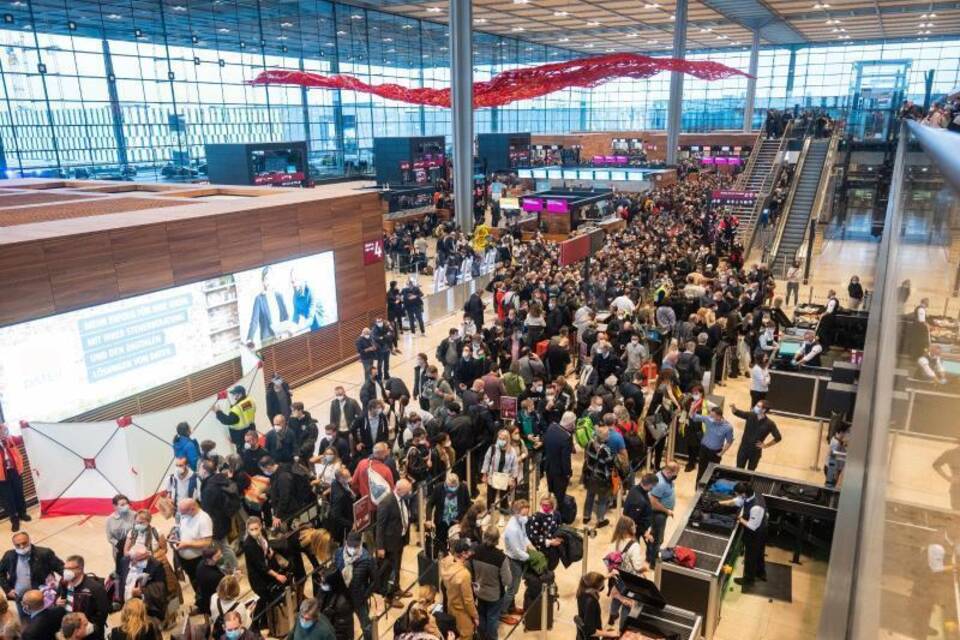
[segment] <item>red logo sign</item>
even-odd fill
[[[515,420],[517,416],[517,408],[518,400],[516,397],[508,396],[501,396],[500,401],[500,415],[502,420]]]
[[[354,526],[354,531],[362,531],[369,527],[372,522],[375,511],[375,506],[368,496],[362,497],[353,504]]]
[[[365,241],[363,244],[363,262],[364,266],[375,264],[383,261],[384,253],[383,240],[381,239],[371,241]]]

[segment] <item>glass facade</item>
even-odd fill
[[[249,85],[262,69],[281,68],[355,75],[367,82],[441,87],[449,83],[448,39],[446,25],[320,0],[278,4],[256,0],[80,0],[16,0],[5,7],[0,26],[0,168],[9,176],[45,176],[187,180],[203,175],[205,143],[307,140],[312,171],[318,177],[368,172],[374,136],[450,134],[449,110],[409,105],[349,91],[304,90],[294,87]],[[769,48],[761,50],[755,123],[758,127],[767,108],[822,106],[839,111],[850,106],[858,61],[907,60],[907,94],[922,102],[930,70],[934,97],[960,86],[955,54],[960,40],[927,42]],[[663,73],[650,79],[615,81],[590,90],[568,89],[540,98],[476,112],[475,131],[558,133],[582,130],[647,130],[665,127],[669,76]],[[746,84],[744,77],[709,83],[686,77],[683,128],[692,131],[741,127]],[[503,70],[580,57],[571,51],[478,32],[474,38],[476,80],[484,80]],[[692,59],[713,59],[745,70],[749,62],[747,49],[691,53]]]

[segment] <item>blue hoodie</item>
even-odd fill
[[[196,471],[198,462],[200,457],[200,448],[196,439],[177,435],[173,441],[174,458],[185,458],[191,470]]]

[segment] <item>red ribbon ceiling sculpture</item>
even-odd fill
[[[473,83],[473,103],[475,108],[500,106],[519,100],[535,98],[569,87],[591,88],[615,78],[648,78],[662,71],[679,71],[703,80],[715,80],[737,75],[751,77],[746,73],[722,64],[710,61],[694,61],[670,58],[654,58],[638,54],[618,53],[501,72],[488,81]],[[251,84],[285,84],[332,89],[345,89],[373,94],[384,98],[408,103],[450,108],[450,89],[410,88],[395,84],[369,85],[353,76],[345,75],[326,76],[303,71],[269,70],[260,73]]]

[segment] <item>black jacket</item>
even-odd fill
[[[252,476],[262,474],[259,464],[261,458],[269,455],[267,448],[259,447],[255,449],[244,449],[241,453],[241,457],[243,465],[243,470],[248,474]]]
[[[140,585],[143,600],[149,616],[162,620],[165,615],[167,600],[166,575],[162,564],[151,556],[147,562]],[[123,595],[122,591],[125,586],[130,567],[130,560],[125,557],[120,560],[120,570],[119,583],[121,587],[121,599]]]
[[[623,514],[635,521],[638,537],[642,536],[652,524],[653,520],[653,510],[649,498],[648,493],[640,484],[636,484],[629,491],[623,505]]]
[[[482,363],[477,359],[472,357],[468,360],[461,357],[456,364],[454,371],[454,377],[456,382],[463,385],[468,388],[472,386],[473,382],[478,378],[484,374],[481,369]]]
[[[440,528],[444,512],[444,505],[446,497],[446,484],[442,482],[435,487],[429,497],[425,519],[430,519],[432,516],[435,527]],[[456,492],[457,502],[457,515],[456,522],[459,522],[471,504],[470,496],[466,484],[461,482]]]
[[[355,345],[359,356],[361,360],[370,361],[375,360],[378,354],[378,350],[377,345],[372,338],[368,338],[361,336],[356,339]]]
[[[73,590],[73,612],[83,612],[89,621],[94,624],[94,633],[88,637],[92,640],[103,640],[108,615],[111,611],[109,598],[102,581],[86,575],[83,579]],[[61,583],[58,589],[58,598],[67,598],[67,588]]]
[[[375,437],[371,437],[371,430],[369,420],[369,413],[365,412],[355,419],[352,429],[355,444],[364,444],[363,455],[369,455],[372,451],[374,444],[381,442],[388,442],[389,438],[389,428],[387,419],[385,415],[381,413],[378,417],[375,432]]]
[[[361,408],[361,412],[357,415],[362,415],[362,413],[369,409],[369,404],[372,399],[379,397],[385,399],[387,394],[382,384],[378,381],[368,379],[361,387],[358,395]]]
[[[296,480],[291,464],[280,464],[270,479],[269,500],[273,515],[283,520],[288,520],[307,505],[302,503],[303,496],[298,496],[294,485]]]
[[[201,614],[209,615],[210,602],[213,595],[217,591],[217,587],[225,574],[215,565],[210,565],[204,562],[197,566],[196,574],[197,602]]]
[[[268,573],[271,569],[275,570],[275,563],[271,553],[270,558],[264,553],[263,549],[257,541],[248,535],[244,539],[242,546],[246,565],[246,571],[249,583],[253,590],[261,599],[265,598],[270,599],[278,584]]]
[[[31,549],[29,563],[31,574],[31,589],[36,589],[45,582],[47,577],[52,573],[63,575],[64,563],[51,549],[34,545]],[[13,590],[16,582],[16,574],[19,555],[11,548],[5,553],[0,561],[0,585],[6,594]]]
[[[329,497],[329,510],[325,527],[331,533],[331,538],[342,545],[346,535],[353,527],[353,506],[357,497],[350,489],[346,488],[338,481],[331,485]]]
[[[66,613],[63,607],[55,606],[42,611],[32,618],[25,621],[21,637],[24,640],[51,640],[55,638],[60,629],[62,620]]]
[[[343,408],[343,413],[345,414],[346,422],[348,426],[352,425],[358,415],[362,414],[362,409],[359,403],[353,399],[348,397],[344,399]],[[339,427],[341,418],[341,404],[335,397],[331,402],[330,408],[329,423]]]
[[[415,313],[423,310],[423,293],[420,287],[407,285],[402,291],[404,309],[409,312],[412,311]]]
[[[410,397],[410,392],[405,382],[400,378],[394,377],[390,377],[383,382],[383,387],[384,391],[388,392],[391,400],[396,400],[405,395],[405,396]]]
[[[213,525],[213,538],[219,540],[224,539],[229,531],[231,516],[225,511],[226,494],[231,488],[231,481],[223,473],[215,473],[201,483],[201,507],[211,518]]]
[[[408,513],[408,522],[405,530],[403,526],[400,508],[396,495],[392,492],[377,505],[376,513],[375,540],[377,549],[402,549],[409,539],[409,509]]]
[[[458,457],[462,456],[468,450],[476,443],[473,420],[469,415],[461,413],[452,418],[445,427],[445,431],[450,437],[452,445],[456,452]]]
[[[297,442],[296,435],[290,428],[285,428],[279,432],[273,429],[266,435],[266,440],[265,447],[267,452],[276,462],[287,463],[293,462],[293,458],[297,453]]]
[[[571,458],[573,451],[572,435],[557,423],[550,425],[544,435],[543,441],[544,445],[544,466],[545,472],[548,476],[554,474],[560,477],[567,478],[572,477],[572,469]]]
[[[620,384],[620,392],[624,400],[633,399],[633,407],[631,417],[636,419],[642,414],[645,402],[645,398],[642,390],[635,384],[631,381],[627,380]]]
[[[266,386],[266,409],[268,417],[271,422],[276,415],[283,413],[284,417],[289,418],[290,408],[292,397],[289,385],[286,381],[282,381],[281,392],[286,398],[286,410],[282,411],[278,394],[272,382],[268,382]]]

